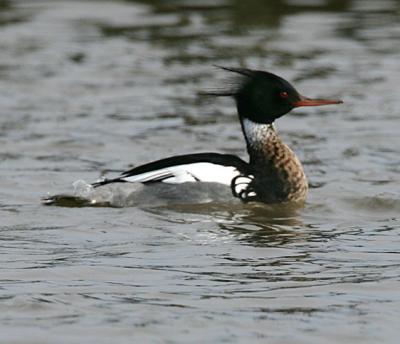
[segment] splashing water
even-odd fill
[[[138,204],[139,196],[138,190],[139,191],[143,189],[143,185],[139,184],[113,184],[98,188],[95,188],[90,184],[82,180],[77,180],[72,184],[73,188],[73,192],[71,195],[67,194],[61,194],[43,198],[43,203],[47,205],[51,205],[71,207],[92,206],[104,206],[119,207],[134,206]]]
[[[94,192],[94,189],[92,185],[87,183],[83,180],[78,180],[74,182],[73,183],[72,185],[74,189],[74,196],[79,197],[86,198],[90,198]]]
[[[73,190],[72,195],[64,194],[56,195],[48,197],[43,200],[44,204],[48,205],[65,206],[69,207],[92,206],[130,207],[135,206],[160,206],[168,204],[201,204],[213,202],[234,203],[242,203],[239,199],[232,197],[232,193],[230,188],[226,186],[214,183],[186,183],[178,185],[161,183],[145,185],[140,183],[114,183],[95,188],[83,180],[77,180],[72,184]]]

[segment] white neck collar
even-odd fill
[[[260,143],[268,140],[274,132],[274,128],[273,124],[267,124],[257,123],[250,120],[246,118],[242,118],[242,126],[247,143],[251,146],[254,146]]]

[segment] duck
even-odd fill
[[[320,106],[343,103],[340,99],[313,99],[303,96],[286,80],[279,76],[267,71],[232,67],[219,67],[224,70],[233,73],[238,77],[237,82],[228,89],[202,93],[211,96],[224,96],[231,97],[235,101],[242,132],[244,137],[249,158],[247,162],[235,155],[209,152],[179,155],[165,158],[132,168],[111,179],[103,179],[91,184],[93,188],[100,188],[106,185],[118,183],[139,183],[146,185],[163,183],[168,184],[176,184],[190,183],[194,188],[197,183],[214,183],[230,187],[232,196],[244,202],[260,202],[270,204],[292,202],[305,202],[308,191],[308,181],[300,160],[289,146],[284,143],[275,126],[275,121],[295,108],[310,106]]]

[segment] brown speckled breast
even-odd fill
[[[271,203],[287,202],[291,201],[296,202],[300,202],[306,199],[308,188],[308,182],[301,164],[299,160],[292,150],[287,145],[283,143],[273,126],[269,124],[256,124],[248,121],[247,123],[243,121],[242,126],[246,138],[248,151],[250,156],[250,163],[254,177],[249,186],[256,194],[254,199],[262,202]]]

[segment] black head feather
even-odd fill
[[[253,70],[243,68],[223,67],[217,67],[241,75],[237,82],[231,89],[205,93],[205,94],[217,96],[232,96],[236,101],[238,112],[241,117],[249,119],[257,123],[271,123],[276,119],[291,111],[295,106],[293,104],[299,101],[301,97],[294,87],[287,81],[276,75],[265,71]]]

